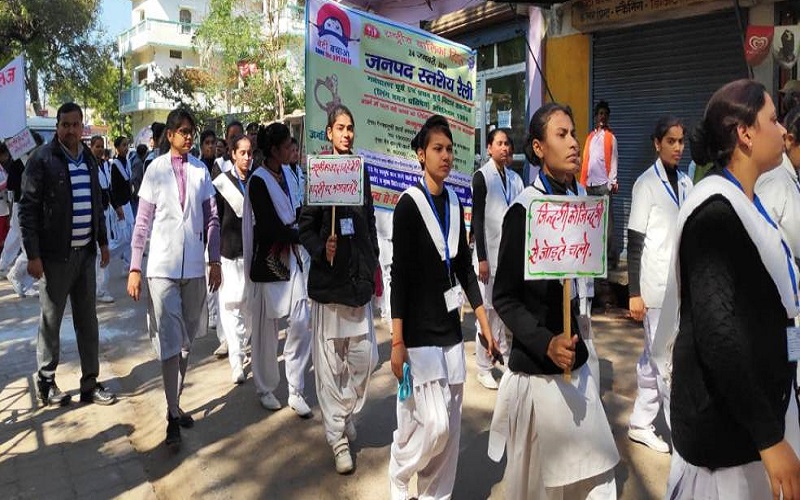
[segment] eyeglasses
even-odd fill
[[[184,137],[186,139],[192,138],[194,131],[193,129],[189,128],[184,128],[174,131]]]

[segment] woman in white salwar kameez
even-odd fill
[[[312,349],[317,391],[328,443],[332,448],[337,472],[344,474],[353,471],[353,463],[349,448],[350,442],[356,439],[355,415],[360,411],[366,398],[370,375],[377,363],[378,358],[371,299],[375,289],[375,272],[378,266],[378,245],[370,182],[365,168],[363,174],[364,200],[361,206],[336,207],[308,206],[303,208],[300,220],[300,238],[311,259],[308,292],[311,302],[311,322],[314,339]],[[354,122],[351,112],[345,106],[338,106],[329,113],[326,132],[336,155],[351,155],[354,136]]]
[[[661,381],[670,389],[670,417],[674,451],[667,491],[667,499],[737,500],[769,498],[800,499],[800,461],[786,438],[785,417],[792,393],[798,353],[796,331],[787,325],[799,313],[797,270],[788,242],[753,190],[760,175],[780,165],[786,130],[778,123],[775,108],[763,85],[751,80],[737,80],[722,87],[710,99],[703,118],[692,137],[692,155],[716,166],[695,187],[681,206],[666,291],[652,350]]]
[[[391,363],[393,374],[410,387],[409,395],[399,394],[397,405],[397,429],[393,435],[389,468],[391,499],[397,500],[407,499],[410,479],[417,474],[418,499],[451,499],[457,468],[464,383],[466,374],[463,339],[459,315],[463,295],[467,297],[484,332],[491,358],[499,356],[489,327],[467,241],[463,209],[454,191],[444,185],[454,161],[452,135],[445,117],[434,115],[428,119],[411,144],[424,170],[422,181],[403,192],[394,212],[391,310],[393,316]],[[404,380],[404,362],[409,366],[410,380]]]
[[[258,146],[265,156],[264,164],[255,170],[250,177],[245,198],[242,225],[245,274],[248,278],[247,300],[248,304],[247,329],[252,335],[252,361],[251,368],[258,396],[263,407],[273,411],[281,408],[281,404],[273,394],[280,381],[278,358],[278,320],[288,317],[289,323],[284,346],[284,362],[289,391],[288,405],[302,418],[310,418],[312,413],[303,396],[305,372],[311,358],[311,340],[305,272],[302,263],[297,220],[297,206],[288,183],[290,173],[284,165],[288,163],[291,150],[289,129],[284,124],[274,123],[258,131]]]
[[[513,500],[542,499],[616,499],[616,487],[613,469],[619,457],[588,360],[590,356],[584,337],[588,335],[584,321],[579,322],[579,294],[574,294],[570,306],[572,316],[570,338],[563,336],[563,289],[560,280],[525,281],[524,277],[526,212],[532,198],[547,194],[561,196],[579,193],[573,176],[579,168],[579,148],[570,109],[550,102],[535,112],[531,119],[526,150],[531,163],[541,166],[537,179],[516,198],[504,218],[493,298],[496,311],[513,336],[508,369],[501,380],[490,431],[489,457],[498,463],[507,449],[508,457],[504,480],[506,497]],[[572,369],[571,380],[565,379],[563,372]]]
[[[219,290],[218,331],[222,331],[228,350],[228,358],[231,368],[231,379],[234,384],[242,384],[246,379],[243,366],[245,357],[244,349],[247,336],[245,317],[246,306],[245,295],[244,255],[242,241],[242,219],[244,200],[252,159],[252,148],[250,140],[247,136],[241,135],[232,139],[232,154],[233,168],[227,172],[216,172],[213,182],[217,192],[217,205],[220,222],[221,244],[221,265],[224,278]]]

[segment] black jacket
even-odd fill
[[[259,177],[252,177],[248,183],[247,187],[255,221],[253,229],[253,253],[250,271],[250,277],[253,282],[266,282],[285,281],[285,279],[276,278],[270,267],[270,256],[281,259],[288,266],[289,252],[294,253],[293,245],[299,244],[299,232],[296,227],[284,224],[277,213],[265,182]],[[298,257],[297,252],[294,257]],[[302,265],[298,258],[298,263]]]
[[[52,142],[37,149],[29,160],[22,175],[22,196],[19,210],[20,224],[24,246],[29,259],[39,258],[66,261],[70,257],[72,236],[72,188],[67,159],[58,140],[54,138]],[[87,147],[83,149],[83,158],[89,169],[91,184],[92,208],[92,240],[89,245],[90,251],[95,251],[97,244],[104,246],[108,245],[96,160]]]
[[[674,347],[670,409],[673,441],[676,449],[688,463],[709,468],[730,467],[760,460],[759,451],[778,443],[784,436],[785,420],[796,364],[788,361],[786,328],[788,320],[776,287],[762,262],[757,249],[729,202],[720,195],[715,195],[695,210],[684,224],[679,251],[681,288],[680,324]]]
[[[355,207],[346,206],[337,207],[335,213],[336,217],[335,230],[337,237],[337,249],[332,267],[327,260],[325,248],[326,242],[331,233],[332,207],[310,206],[303,207],[300,218],[300,240],[310,255],[311,263],[308,284],[308,293],[310,298],[318,302],[340,304],[352,307],[360,307],[369,302],[374,292],[374,282],[375,272],[378,265],[378,245],[373,203],[368,173],[364,170],[365,204]],[[351,236],[342,236],[341,231],[341,220],[349,218],[353,220],[355,234]]]

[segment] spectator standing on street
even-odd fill
[[[543,194],[567,196],[581,194],[574,178],[579,168],[579,146],[570,109],[556,103],[548,103],[537,110],[531,118],[525,150],[530,162],[540,166],[539,173],[532,186],[526,188],[508,210],[504,219],[493,298],[497,313],[512,333],[512,345],[508,369],[501,380],[489,436],[489,457],[498,463],[507,450],[507,462],[505,474],[506,497],[511,500],[559,498],[616,499],[614,469],[619,457],[592,370],[588,367],[589,350],[584,340],[589,333],[579,320],[578,300],[570,302],[571,329],[569,338],[563,334],[563,283],[558,279],[531,281],[524,280],[526,212],[533,198]],[[562,373],[571,369],[571,380],[565,378]]]
[[[472,227],[475,239],[476,270],[489,326],[496,345],[503,356],[503,362],[507,364],[510,348],[506,339],[506,328],[492,305],[492,295],[498,263],[498,255],[503,218],[508,208],[517,196],[525,187],[519,175],[508,167],[509,159],[509,131],[505,129],[493,129],[487,137],[489,159],[486,164],[473,175],[472,183],[473,197]],[[492,360],[487,357],[484,349],[476,349],[476,362],[478,369],[477,381],[486,389],[495,390],[499,387],[492,372]],[[476,346],[480,344],[480,337],[484,334],[476,320]]]
[[[149,330],[154,349],[160,361],[167,406],[167,429],[165,443],[174,452],[181,444],[180,427],[189,428],[195,425],[192,417],[180,409],[180,397],[184,386],[191,345],[196,336],[205,332],[206,305],[206,287],[212,292],[217,290],[221,282],[219,225],[214,188],[207,170],[201,162],[189,154],[195,131],[195,119],[186,109],[178,108],[169,113],[166,125],[166,139],[170,145],[169,152],[154,159],[145,173],[140,192],[140,205],[132,245],[133,250],[127,289],[130,296],[137,301],[141,298],[142,261],[145,246],[150,235],[150,249],[146,272],[149,292],[148,313]],[[205,257],[206,248],[211,259],[207,265]]]
[[[372,304],[378,260],[378,246],[369,176],[365,168],[363,175],[364,201],[361,206],[332,208],[319,206],[304,206],[300,218],[300,239],[311,257],[308,284],[308,292],[311,303],[312,352],[318,398],[325,427],[327,442],[332,447],[337,472],[344,474],[354,470],[349,446],[356,438],[355,416],[362,408],[366,399],[370,376],[378,361],[377,346],[373,324]],[[326,133],[336,155],[351,155],[355,133],[352,113],[345,106],[338,106],[329,112]],[[330,233],[335,225],[335,234]]]
[[[249,280],[247,329],[252,333],[252,373],[260,403],[266,409],[274,411],[280,409],[282,405],[273,394],[280,381],[278,357],[278,320],[288,317],[289,322],[284,347],[285,369],[289,392],[289,405],[301,418],[309,418],[312,413],[304,398],[304,379],[311,355],[311,338],[305,273],[309,270],[303,269],[297,219],[299,207],[291,189],[288,168],[283,166],[288,163],[290,151],[290,131],[284,124],[274,123],[259,130],[258,145],[265,155],[265,163],[253,171],[248,183],[243,216],[243,245],[246,276]]]
[[[245,382],[244,364],[245,358],[244,348],[247,335],[245,322],[246,304],[244,264],[242,237],[242,219],[244,207],[244,198],[252,164],[252,147],[248,137],[243,135],[234,138],[232,156],[234,168],[226,173],[215,171],[212,176],[216,193],[217,205],[219,213],[221,238],[221,262],[224,279],[219,290],[219,321],[217,329],[223,333],[228,349],[228,357],[232,372],[232,380],[234,384],[241,384]]]
[[[785,417],[791,399],[798,354],[788,323],[798,314],[797,271],[788,242],[754,191],[758,177],[779,165],[786,131],[778,121],[776,109],[764,86],[752,80],[736,80],[715,91],[692,138],[691,148],[703,163],[713,161],[716,169],[694,187],[680,209],[668,283],[652,351],[661,377],[670,387],[670,420],[674,447],[666,498],[679,500],[700,498],[719,499],[797,498],[800,493],[800,462],[786,438]]]
[[[28,272],[33,278],[41,280],[40,302],[41,311],[37,345],[37,372],[34,376],[39,399],[45,405],[66,405],[71,397],[60,390],[55,381],[60,352],[60,329],[67,298],[71,302],[73,321],[81,363],[80,400],[88,403],[113,404],[117,397],[97,381],[99,373],[99,335],[96,311],[96,289],[95,262],[98,245],[101,255],[101,265],[108,265],[109,257],[97,167],[94,157],[80,142],[84,115],[79,105],[69,102],[58,108],[56,137],[48,144],[37,149],[29,160],[23,175],[19,214],[24,246],[29,259]]]
[[[391,498],[397,500],[407,499],[409,482],[416,473],[419,498],[449,498],[452,494],[458,462],[464,382],[466,377],[464,345],[458,312],[465,294],[482,326],[489,352],[497,354],[486,316],[468,245],[463,208],[455,192],[444,185],[454,162],[452,135],[446,118],[433,114],[410,142],[424,171],[421,181],[402,193],[394,213],[392,280],[392,332],[391,369],[398,380],[411,385],[407,394],[397,393],[397,428],[393,434],[389,471]]]
[[[694,185],[689,177],[677,168],[684,149],[684,126],[678,118],[670,116],[660,118],[651,137],[657,154],[655,162],[640,175],[633,187],[631,209],[628,226],[628,269],[630,297],[629,306],[631,318],[644,323],[644,349],[636,367],[638,391],[629,423],[628,435],[631,440],[641,443],[660,453],[669,453],[669,445],[655,434],[653,425],[663,400],[665,415],[669,417],[668,394],[662,394],[657,383],[657,369],[651,358],[651,344],[657,328],[665,291],[670,261],[673,251],[676,223],[680,207]]]
[[[609,127],[610,107],[606,101],[599,101],[594,108],[594,114],[595,128],[588,135],[584,146],[582,163],[580,175],[580,183],[585,187],[588,194],[595,196],[609,196],[608,243],[608,265],[610,269],[616,268],[618,256],[614,235],[612,195],[616,194],[618,190],[617,174],[618,170],[618,150],[617,139]]]

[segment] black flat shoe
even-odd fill
[[[195,422],[192,416],[186,413],[179,409],[180,414],[178,418],[179,426],[188,429],[194,426]]]
[[[168,424],[167,426],[165,443],[168,449],[172,452],[177,452],[180,448],[182,440],[180,432],[180,428],[179,417],[167,417]]]

